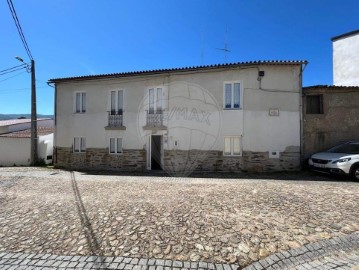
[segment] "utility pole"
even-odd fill
[[[37,119],[36,98],[36,88],[35,67],[35,61],[31,59],[31,165],[35,165],[37,163],[38,159],[38,146],[37,127]]]

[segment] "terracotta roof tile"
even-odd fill
[[[359,86],[348,86],[332,85],[315,85],[313,86],[309,86],[303,87],[303,90],[310,89],[324,89],[322,88],[331,89],[358,89],[359,91]]]
[[[252,61],[231,63],[221,64],[205,65],[188,67],[161,69],[149,70],[114,73],[107,74],[91,75],[70,77],[49,79],[49,82],[56,83],[56,82],[89,80],[105,78],[111,78],[131,76],[137,75],[158,74],[172,72],[184,71],[203,70],[222,68],[229,67],[234,67],[254,65],[293,65],[306,64],[309,62],[302,60],[289,60],[285,61],[279,60],[270,60],[266,61]]]
[[[12,119],[10,120],[0,120],[0,126],[7,126],[19,124],[26,123],[30,123],[31,121],[31,119]],[[51,118],[40,118],[38,119],[36,120],[38,121],[51,120]]]
[[[25,130],[19,131],[3,134],[0,135],[0,137],[4,137],[19,138],[30,138],[31,136],[31,129],[27,129]],[[38,127],[37,130],[38,136],[48,135],[49,134],[54,133],[54,128],[52,127]]]

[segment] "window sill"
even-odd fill
[[[223,157],[227,157],[231,158],[238,157],[242,157],[241,153],[240,155],[227,155],[223,154]]]
[[[107,126],[106,125],[105,130],[126,130],[126,127],[124,126],[120,126],[116,127],[112,126]]]
[[[123,154],[123,152],[119,153],[109,153],[109,155],[114,156],[122,156]]]
[[[147,130],[153,130],[151,131],[158,130],[167,130],[167,126],[162,126],[164,125],[158,126],[153,126],[147,125],[142,127],[144,128],[142,129]]]
[[[83,152],[77,152],[73,151],[74,154],[85,154],[86,152],[87,151]]]
[[[242,110],[242,108],[223,108],[223,110],[234,111],[238,110]]]

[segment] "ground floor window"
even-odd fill
[[[86,138],[84,137],[76,137],[74,138],[73,151],[79,153],[86,152]]]
[[[122,138],[110,138],[109,146],[109,150],[110,154],[122,154],[123,150],[122,149]]]
[[[240,140],[240,136],[228,136],[224,137],[224,155],[227,156],[240,156],[241,154]]]

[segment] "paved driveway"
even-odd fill
[[[225,179],[173,178],[146,176],[115,176],[93,175],[56,170],[32,168],[0,168],[0,251],[78,255],[127,256],[131,257],[235,263],[246,265],[276,252],[298,247],[311,242],[351,233],[359,230],[359,184],[350,182],[326,181],[302,181],[300,175],[294,177],[300,180]]]

